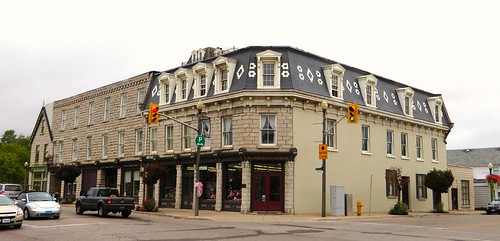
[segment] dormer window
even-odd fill
[[[178,85],[176,96],[176,102],[186,100],[189,95],[190,87],[193,80],[193,71],[189,69],[181,68],[174,72],[174,73],[177,85]]]
[[[377,84],[378,80],[375,76],[371,75],[364,75],[364,76],[357,77],[360,88],[361,91],[365,101],[366,106],[376,107],[375,91]]]
[[[202,97],[207,95],[209,88],[209,84],[212,79],[214,73],[214,69],[212,65],[204,63],[199,63],[194,66],[193,67],[192,69],[194,73],[194,98]]]
[[[196,50],[192,51],[190,61],[190,63],[193,63],[203,60],[206,52],[204,49],[198,49],[200,50]]]
[[[231,87],[237,60],[221,56],[212,62],[215,67],[215,89],[214,94],[224,93],[229,91]]]
[[[338,99],[343,99],[343,95],[342,86],[345,70],[340,64],[335,64],[326,66],[323,67],[324,75],[326,78],[327,86],[331,97],[340,98]]]
[[[168,73],[162,73],[158,78],[161,86],[160,95],[160,104],[166,104],[170,103],[172,96],[173,90],[175,86],[175,79],[174,74]]]
[[[435,122],[436,123],[442,123],[442,111],[443,101],[441,96],[437,96],[435,97],[431,97],[427,99],[431,112],[432,115]]]
[[[270,50],[267,50],[256,54],[257,60],[258,75],[257,80],[257,88],[274,89],[280,88],[280,75],[281,57],[281,53]]]
[[[413,102],[414,92],[412,88],[408,87],[404,88],[402,88],[396,89],[397,95],[398,93],[399,100],[403,109],[403,113],[407,116],[413,116]]]

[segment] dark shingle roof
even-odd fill
[[[495,147],[491,148],[466,149],[452,150],[447,150],[447,158],[448,164],[456,165],[460,166],[477,167],[485,167],[491,162],[495,166],[500,166],[500,147]]]

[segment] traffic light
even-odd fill
[[[159,120],[159,106],[158,104],[150,103],[149,110],[148,120],[148,124],[158,124]]]
[[[358,104],[354,103],[349,103],[347,107],[347,120],[348,124],[353,124],[357,123],[358,119]]]

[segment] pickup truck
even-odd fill
[[[126,218],[130,216],[131,213],[135,206],[136,202],[134,198],[130,197],[120,197],[119,192],[117,188],[103,187],[92,187],[82,196],[78,197],[75,204],[76,212],[79,215],[86,211],[98,211],[98,215],[102,217],[107,216],[108,213],[111,212],[115,214],[119,212],[121,213],[122,217]]]

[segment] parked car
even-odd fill
[[[20,193],[23,191],[23,187],[19,184],[0,184],[0,194],[3,194],[13,199],[17,197],[19,193]]]
[[[56,200],[50,193],[41,191],[26,191],[20,193],[15,200],[16,205],[20,207],[23,211],[23,215],[24,219],[37,218],[41,218],[43,217],[48,218],[59,219],[62,211],[60,205]]]
[[[78,197],[75,205],[76,213],[79,215],[83,214],[84,211],[98,211],[98,215],[102,217],[107,215],[110,211],[115,214],[119,212],[121,213],[122,217],[126,218],[129,217],[136,203],[134,197],[120,197],[118,189],[114,188],[106,187],[92,187],[82,196]]]
[[[496,213],[500,214],[500,199],[496,199],[488,204],[486,211],[487,214]]]
[[[13,200],[6,196],[7,195],[0,194],[0,226],[12,226],[15,228],[19,228],[22,226],[23,220],[23,212],[19,207],[14,204]]]

